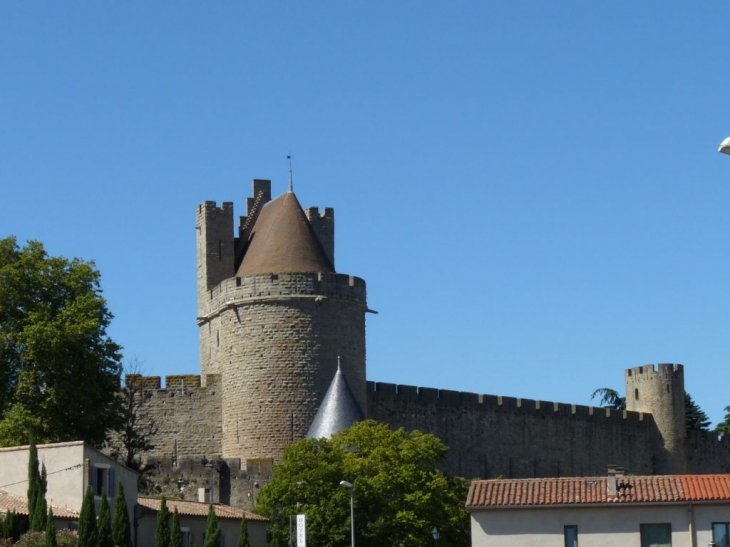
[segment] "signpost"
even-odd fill
[[[306,547],[306,519],[304,514],[297,514],[297,547]]]

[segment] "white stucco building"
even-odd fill
[[[37,445],[39,463],[45,465],[47,476],[46,502],[53,510],[56,529],[72,527],[77,525],[81,508],[86,491],[90,486],[95,494],[97,515],[102,492],[106,492],[112,515],[115,508],[115,498],[119,481],[123,485],[126,503],[128,510],[133,544],[142,547],[155,545],[156,517],[161,503],[159,499],[139,498],[137,489],[138,473],[128,468],[82,442],[83,441]],[[29,446],[0,448],[0,515],[14,510],[19,515],[28,515],[27,499]],[[227,505],[215,504],[214,509],[222,531],[222,547],[235,547],[239,538],[242,517],[246,517],[251,547],[265,547],[268,519]],[[207,522],[209,504],[189,501],[168,500],[167,504],[171,513],[178,508],[185,547],[191,544],[202,545]]]
[[[467,501],[467,508],[471,515],[472,547],[669,547],[705,547],[713,542],[719,547],[730,547],[730,475],[625,476],[610,468],[608,476],[600,477],[482,480],[472,482]]]
[[[138,473],[124,466],[81,441],[41,445],[37,446],[39,463],[45,465],[47,476],[46,502],[53,508],[58,527],[65,526],[78,519],[86,490],[91,485],[97,501],[97,510],[103,490],[106,494],[113,514],[118,480],[123,484],[130,522],[134,522],[134,509],[137,499],[137,487]],[[29,446],[0,448],[0,513],[12,509],[22,515],[27,513],[27,503]]]

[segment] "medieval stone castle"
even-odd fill
[[[272,200],[270,180],[253,180],[253,197],[247,199],[246,216],[239,217],[235,235],[233,203],[205,202],[197,207],[197,261],[198,323],[200,330],[200,376],[167,376],[165,389],[159,377],[130,376],[126,380],[143,391],[139,422],[149,428],[154,449],[143,456],[158,467],[154,479],[159,489],[169,495],[192,496],[192,488],[209,485],[214,501],[249,506],[288,445],[306,436],[340,360],[342,373],[366,416],[393,426],[435,434],[451,448],[444,469],[450,473],[472,478],[602,475],[610,462],[624,467],[629,473],[648,474],[730,472],[730,440],[709,432],[685,432],[683,365],[662,364],[631,368],[625,371],[627,411],[366,381],[365,315],[368,311],[365,280],[335,271],[334,209],[302,208],[291,190]]]

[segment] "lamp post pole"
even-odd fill
[[[354,519],[354,486],[352,483],[342,480],[339,485],[350,490],[350,506],[351,528],[351,547],[355,547]]]

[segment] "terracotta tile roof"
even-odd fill
[[[0,490],[0,513],[6,513],[12,510],[21,515],[28,515],[28,506],[26,497],[14,495]],[[55,518],[72,519],[79,519],[79,513],[66,507],[58,505],[52,505],[53,512]]]
[[[255,274],[304,273],[334,273],[334,269],[321,244],[305,215],[296,197],[291,191],[265,204],[254,225],[248,240],[249,245],[237,273],[239,277]]]
[[[192,516],[207,517],[209,510],[209,504],[199,502],[176,500],[166,500],[166,504],[171,514],[177,507],[178,513],[182,516]],[[218,504],[214,504],[213,507],[217,518],[240,520],[245,515],[246,519],[251,521],[268,522],[268,519],[259,515],[241,509],[226,505]],[[138,504],[145,509],[155,512],[160,511],[161,499],[138,497]]]
[[[532,479],[501,479],[474,481],[471,485],[466,504],[468,508],[486,508],[532,506],[581,505],[617,503],[659,503],[701,501],[730,501],[730,475],[674,475],[672,476],[625,476],[617,477],[617,496],[608,496],[607,477],[550,478]]]

